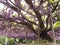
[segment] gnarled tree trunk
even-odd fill
[[[42,40],[47,40],[51,42],[52,41],[54,40],[51,38],[52,37],[48,35],[46,31],[44,31],[40,33],[40,38],[42,38]]]

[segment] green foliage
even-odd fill
[[[4,44],[5,42],[5,37],[0,36],[0,44]]]
[[[13,13],[12,16],[13,17],[18,17],[18,14],[17,13]]]
[[[60,43],[60,40],[57,40],[57,43]]]
[[[42,15],[42,21],[46,21],[47,17],[45,14],[43,17]]]
[[[27,19],[30,19],[31,17],[29,15],[25,15]]]
[[[16,44],[14,38],[11,38],[9,41],[9,45],[15,45]]]
[[[29,15],[25,15],[26,18],[30,21],[34,22],[34,18],[33,18]]]
[[[49,2],[53,3],[54,0],[49,0]]]
[[[46,40],[40,40],[39,44],[38,41],[38,40],[25,39],[22,40],[27,42],[24,44],[27,45],[27,44],[30,45],[49,45],[50,43]],[[0,45],[5,45],[6,38],[8,41],[8,45],[19,45],[21,44],[20,43],[16,43],[15,40],[15,38],[11,38],[2,36],[0,36]],[[16,38],[16,41],[20,40],[18,39],[20,38]],[[56,41],[59,43],[60,43],[60,40]],[[24,45],[23,44],[22,42],[21,45]],[[52,44],[51,43],[51,45],[52,45]]]
[[[33,24],[33,28],[36,29],[37,27],[37,26]]]
[[[16,44],[15,41],[15,40],[16,39],[7,37],[3,36],[0,36],[0,45],[6,45],[4,44],[15,45]]]
[[[54,29],[60,27],[60,21],[56,21],[58,22],[54,23],[53,27]]]
[[[26,40],[27,43],[32,43],[33,40],[29,39],[30,40]]]

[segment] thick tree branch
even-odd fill
[[[12,4],[3,3],[5,4],[14,10],[18,13],[18,9],[16,7],[12,6],[9,6]],[[25,18],[24,19],[32,23],[33,24],[38,25],[35,23],[30,21]],[[20,10],[19,11],[20,13]],[[21,14],[21,16],[22,16],[22,15]]]
[[[24,21],[25,22],[20,22],[20,24],[22,24],[26,26],[30,29],[32,29],[33,32],[35,32],[34,28],[32,28],[32,24],[30,24]],[[4,2],[3,4],[5,4],[9,7],[16,11],[17,11],[17,8],[13,7],[15,6],[10,6],[10,5]],[[17,22],[13,20],[14,19],[8,19],[11,21]],[[17,23],[19,23],[18,21]]]
[[[38,20],[39,21],[39,26],[42,29],[42,28],[44,29],[44,25],[42,19],[41,19],[41,14],[39,13],[39,10],[38,10],[33,7],[32,0],[29,1],[31,2],[31,5],[28,3],[28,0],[26,0],[26,3],[30,5],[30,7],[32,7],[32,9],[35,13]],[[31,6],[32,5],[32,6]]]

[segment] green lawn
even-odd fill
[[[33,43],[35,44],[31,43],[29,44],[16,44],[19,45],[60,45],[60,44],[48,43],[49,44],[44,43],[40,44],[37,44]]]
[[[49,42],[45,40],[43,41],[43,40],[40,40],[40,42],[38,40],[31,40],[31,39],[28,40],[27,39],[23,40],[23,42],[26,41],[26,43],[24,44],[22,42],[19,42],[19,39],[16,39],[16,41],[15,40],[14,38],[9,38],[9,37],[0,37],[0,45],[55,45],[53,42]],[[56,45],[60,45],[60,40],[58,40]],[[16,41],[17,41],[17,42]],[[19,43],[18,42],[19,42]]]

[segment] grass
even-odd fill
[[[60,45],[60,40],[57,41],[57,44],[55,44],[53,42],[49,42],[45,40],[40,40],[40,42],[38,40],[31,40],[29,39],[29,40],[26,39],[22,41],[26,41],[26,43],[24,44],[20,42],[19,42],[19,39],[16,39],[16,41],[15,40],[14,38],[0,37],[0,45],[5,45],[5,43],[7,43],[7,45]],[[17,42],[16,41],[17,41]],[[19,42],[19,43],[18,43]]]
[[[58,43],[48,42],[40,41],[38,44],[37,42],[39,41],[32,43],[20,44],[22,43],[16,45],[60,45],[60,43]]]
[[[44,43],[40,44],[31,43],[29,44],[16,44],[19,45],[60,45],[60,44],[59,44],[47,43],[49,44]]]

